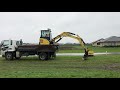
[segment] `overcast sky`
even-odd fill
[[[120,36],[120,12],[0,12],[0,41],[8,39],[12,39],[17,40],[21,39],[26,43],[38,43],[39,41],[40,34],[40,30],[50,28],[52,31],[52,38],[53,38],[59,34],[60,34],[63,32],[71,32],[77,34],[87,43],[89,43],[101,38],[106,38],[112,36]],[[70,42],[72,43],[76,43],[79,41],[66,37],[59,42],[60,43],[66,43]]]

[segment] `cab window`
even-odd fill
[[[3,45],[9,45],[9,40],[4,40]]]

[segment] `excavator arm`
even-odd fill
[[[89,50],[86,46],[85,48],[85,43],[81,37],[80,36],[70,32],[64,32],[54,38],[50,41],[51,45],[53,43],[57,43],[58,42],[64,37],[69,37],[75,39],[77,39],[78,40],[80,44],[83,48],[85,52],[84,56],[83,57],[84,60],[87,59],[88,56],[92,56],[94,52]],[[56,40],[57,40],[57,41],[56,42]]]

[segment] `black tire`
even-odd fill
[[[6,53],[5,56],[6,60],[13,60],[13,53]]]
[[[47,53],[42,52],[42,53],[39,54],[39,59],[42,60],[47,60],[48,56],[47,58]]]

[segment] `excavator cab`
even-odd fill
[[[51,29],[47,29],[49,30],[41,30],[41,32],[39,44],[42,45],[49,45],[50,43],[51,38],[52,39]]]

